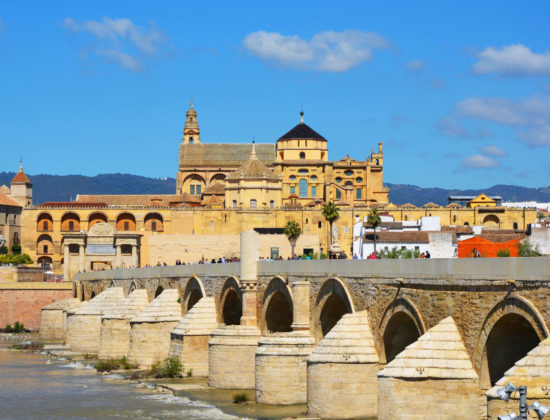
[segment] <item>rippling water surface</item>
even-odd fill
[[[33,353],[9,351],[6,345],[0,343],[0,419],[122,419],[126,418],[139,419],[176,419],[183,420],[222,419],[238,419],[238,417],[225,414],[214,406],[200,401],[192,401],[185,397],[177,397],[170,394],[152,394],[150,389],[139,388],[134,384],[122,382],[118,375],[98,376],[90,366],[79,362],[73,363],[51,359],[46,355],[40,355]]]

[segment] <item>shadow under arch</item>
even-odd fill
[[[419,311],[411,301],[405,298],[398,298],[391,302],[386,309],[383,316],[378,329],[379,333],[380,361],[387,364],[391,361],[410,344],[416,341],[422,335],[426,332],[426,328]]]
[[[195,276],[193,276],[188,279],[182,297],[182,316],[188,311],[202,298],[206,296],[206,294],[201,279]]]
[[[264,332],[288,332],[292,331],[293,313],[293,298],[291,292],[288,287],[285,280],[279,276],[275,276],[269,283],[264,293],[262,301],[262,323]]]
[[[542,341],[550,335],[544,319],[536,307],[526,298],[512,294],[495,305],[488,314],[481,329],[476,345],[474,357],[476,370],[480,377],[480,385],[482,389],[488,389],[504,376],[504,373]]]
[[[239,282],[236,277],[229,277],[225,282],[220,295],[219,303],[217,308],[218,322],[227,325],[239,325],[242,314],[242,294]]]
[[[334,277],[325,281],[318,292],[315,302],[314,317],[314,335],[317,341],[321,340],[336,324],[344,314],[355,312],[353,301],[345,283],[338,278]]]

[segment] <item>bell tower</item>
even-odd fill
[[[201,143],[200,136],[200,132],[199,125],[197,119],[197,113],[193,107],[193,100],[191,97],[190,103],[190,107],[186,115],[186,120],[183,132],[183,140],[182,140],[184,144],[190,144]]]

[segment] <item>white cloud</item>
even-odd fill
[[[506,46],[499,50],[489,47],[478,54],[479,61],[472,67],[472,71],[477,74],[497,73],[502,76],[550,75],[550,52],[539,54],[534,53],[527,47],[520,44],[514,45]]]
[[[418,59],[413,59],[413,60],[407,63],[405,63],[405,66],[408,70],[413,71],[421,71],[425,70],[426,66],[424,62],[422,60]]]
[[[518,130],[517,135],[519,139],[527,143],[529,146],[534,147],[546,146],[550,145],[550,124],[539,127],[536,127],[524,130]]]
[[[494,157],[505,157],[509,154],[507,152],[495,145],[490,145],[488,146],[482,147],[480,150],[486,155]]]
[[[492,137],[494,134],[487,130],[475,130],[478,132],[472,132],[463,126],[458,123],[451,117],[447,117],[449,116],[443,118],[435,123],[435,127],[443,134],[450,137],[457,137],[467,139],[477,139],[485,137]]]
[[[505,98],[470,98],[460,102],[455,106],[455,110],[460,116],[484,119],[506,125],[543,125],[547,123],[550,118],[550,101],[548,97],[533,97],[516,100],[512,100]]]
[[[81,49],[81,54],[86,56],[92,53],[131,71],[137,71],[144,69],[144,59],[157,55],[165,42],[166,37],[152,22],[148,28],[137,25],[127,18],[113,19],[104,16],[100,21],[77,21],[68,17],[64,20],[63,25],[71,35],[89,38],[82,42],[91,40],[91,49],[88,42],[86,48]]]
[[[481,154],[475,154],[465,158],[459,166],[463,169],[469,169],[490,168],[495,168],[500,166],[500,162],[496,160]]]
[[[274,32],[258,31],[248,35],[243,39],[243,44],[247,50],[265,60],[272,61],[284,66],[292,68],[304,69],[304,68],[330,72],[344,72],[364,62],[373,60],[372,48],[385,49],[393,47],[387,39],[376,33],[367,33],[359,31],[345,31],[341,32],[327,31],[316,34],[310,41],[305,40],[296,35],[287,36]]]

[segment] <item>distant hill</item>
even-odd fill
[[[175,178],[169,178],[157,179],[127,174],[102,174],[92,177],[77,175],[28,175],[33,184],[33,200],[36,205],[49,201],[67,201],[74,200],[77,194],[174,194],[176,187]],[[16,173],[0,172],[0,185],[9,185]]]
[[[38,204],[48,201],[67,201],[74,200],[77,194],[175,194],[175,178],[165,178],[159,179],[127,174],[102,174],[92,177],[77,175],[29,175],[33,184],[34,203]],[[477,195],[483,192],[491,196],[495,195],[500,196],[506,201],[527,201],[550,202],[550,186],[539,188],[530,188],[507,185],[496,185],[485,189],[473,190],[463,190],[436,188],[424,188],[412,185],[411,184],[385,184],[390,190],[390,201],[395,204],[403,204],[408,202],[418,206],[431,202],[441,205],[447,205],[449,195]],[[10,172],[0,172],[0,185],[4,184],[8,185],[16,173]]]

